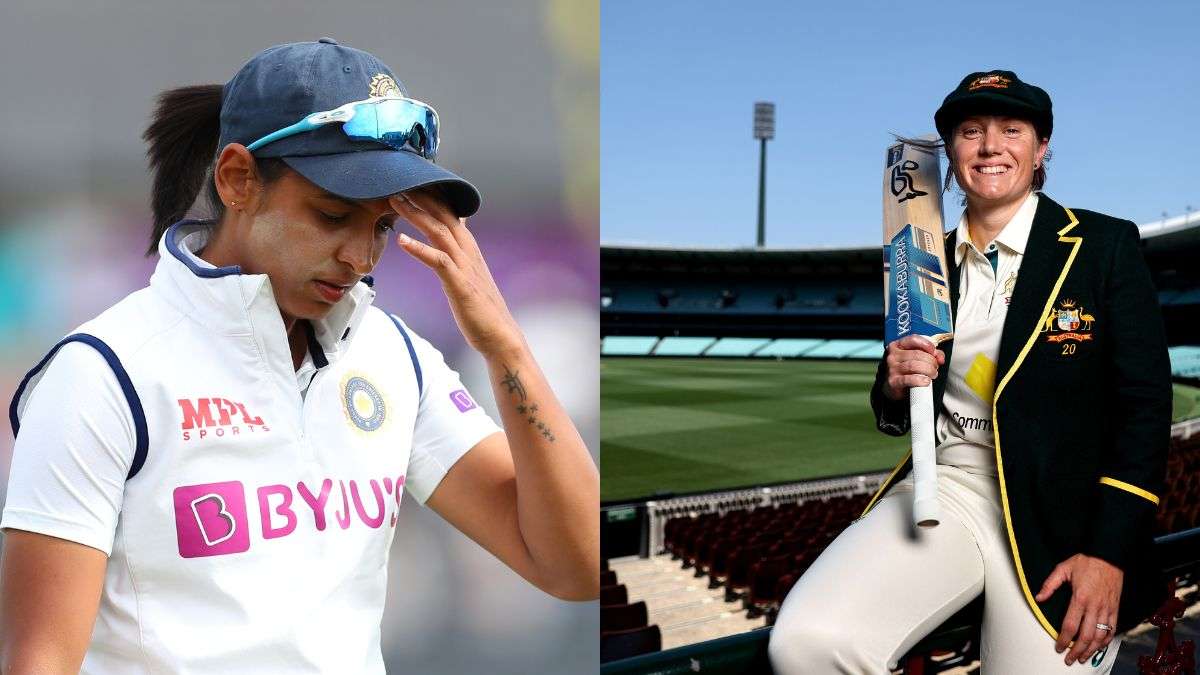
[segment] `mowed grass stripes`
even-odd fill
[[[725,360],[694,358],[601,358],[601,452],[602,500],[609,501],[649,496],[659,492],[691,492],[860,472],[890,470],[907,450],[907,438],[890,438],[876,431],[867,396],[874,376],[875,362],[784,360]]]
[[[876,432],[868,400],[875,362],[680,358],[605,358],[601,359],[601,447],[602,501],[647,497],[660,492],[693,492],[889,469],[908,451],[908,437],[894,438]],[[1200,417],[1200,389],[1176,384],[1174,388],[1174,421]]]

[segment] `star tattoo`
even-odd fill
[[[526,400],[526,391],[518,376],[518,372],[510,371],[506,365],[505,370],[505,375],[501,382],[507,389],[507,393],[512,394],[517,394],[522,402]]]

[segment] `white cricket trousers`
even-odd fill
[[[997,478],[968,473],[954,466],[937,466],[940,524],[930,529],[913,526],[911,474],[891,488],[864,517],[843,531],[806,571],[784,600],[770,639],[769,653],[774,672],[780,675],[844,673],[858,675],[888,672],[909,649],[982,592],[986,593],[980,649],[981,673],[992,675],[1034,675],[1075,672],[1110,673],[1121,641],[1116,637],[1107,648],[1069,667],[1063,662],[1068,652],[1056,653],[1053,641],[1026,604],[1016,573],[1001,509]],[[1028,579],[1032,593],[1037,593],[1045,579]]]

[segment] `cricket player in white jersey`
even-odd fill
[[[1005,69],[967,74],[933,116],[954,176],[966,199],[956,230],[945,238],[955,336],[938,349],[916,335],[889,343],[870,396],[880,432],[902,436],[910,427],[908,388],[932,384],[937,418],[937,497],[942,519],[937,527],[913,529],[911,458],[903,457],[859,518],[826,548],[787,596],[772,632],[770,654],[775,673],[887,673],[915,644],[982,593],[981,672],[988,674],[1111,673],[1123,634],[1152,614],[1168,594],[1152,538],[1156,510],[1164,493],[1172,398],[1165,332],[1153,282],[1140,251],[1138,229],[1132,222],[1058,204],[1042,191],[1053,118],[1050,95]]]
[[[6,537],[0,591],[2,672],[171,673],[383,673],[380,639],[388,554],[403,491],[431,508],[534,585],[561,599],[586,600],[598,597],[598,473],[582,440],[548,385],[496,286],[465,220],[481,203],[474,186],[434,164],[439,138],[437,112],[409,96],[387,66],[367,53],[325,39],[272,47],[255,56],[225,85],[190,86],[165,92],[145,136],[154,173],[154,247],[161,257],[149,285],[68,334],[28,373],[9,411],[16,442],[2,526]],[[399,247],[438,274],[461,333],[486,360],[504,428],[483,412],[438,351],[395,316],[375,307],[371,276],[398,218],[411,223],[428,241],[399,236]],[[212,221],[181,220],[202,188],[211,204]]]

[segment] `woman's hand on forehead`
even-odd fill
[[[399,215],[414,226],[429,241],[425,244],[402,233],[398,236],[399,247],[438,275],[459,328],[469,344],[486,357],[519,349],[523,343],[523,338],[498,289],[476,241],[466,225],[466,219],[457,217],[435,189],[419,189],[393,196],[388,199]]]

